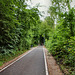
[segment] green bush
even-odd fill
[[[45,44],[49,51],[54,57],[57,61],[58,62],[61,64],[63,64],[63,67],[64,65],[66,69],[67,68],[69,73],[71,74],[74,73],[75,69],[74,70],[75,66],[75,36],[70,36],[69,29],[65,28],[64,29],[62,25],[58,25],[55,31],[54,30],[54,34],[53,32],[51,33],[50,34],[51,37],[50,37],[48,41],[47,39]],[[65,34],[64,32],[65,29]],[[59,29],[60,28],[62,29]]]

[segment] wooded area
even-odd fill
[[[52,6],[50,7],[48,12],[50,13],[50,16],[46,18],[46,20],[47,24],[51,26],[50,32],[48,33],[49,37],[49,39],[46,39],[46,46],[51,54],[54,56],[60,66],[62,70],[65,74],[66,75],[75,75],[75,10],[74,6],[72,9],[70,2],[71,3],[72,0],[52,0]],[[56,25],[55,23],[56,21]]]
[[[29,9],[27,9],[27,5],[25,1],[26,0],[0,0],[0,65],[1,65],[6,62],[13,58],[13,57],[17,56],[22,53],[29,49],[31,46],[31,45],[35,46],[38,45],[38,38],[39,38],[38,34],[40,21],[40,16],[39,18],[40,13],[38,9],[37,8],[37,7]]]
[[[4,63],[10,60],[16,56],[17,56],[23,53],[27,50],[32,46],[37,46],[35,45],[41,44],[43,43],[48,49],[50,53],[54,56],[61,68],[63,72],[67,75],[74,75],[75,73],[75,32],[75,10],[74,6],[73,9],[70,4],[71,2],[71,0],[52,0],[52,4],[49,9],[48,12],[50,15],[51,16],[47,16],[44,21],[41,21],[39,15],[41,15],[41,14],[37,7],[27,9],[28,6],[25,1],[26,0],[0,0],[0,67]],[[67,71],[67,72],[65,71],[66,69]]]

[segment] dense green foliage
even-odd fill
[[[3,62],[3,63],[6,62],[7,58],[11,57],[11,55],[14,56],[18,55],[18,51],[19,53],[23,53],[23,51],[29,49],[31,46],[32,45],[34,46],[38,44],[38,37],[39,39],[38,34],[38,30],[40,22],[40,18],[39,17],[40,13],[38,9],[37,8],[37,7],[29,9],[27,9],[27,3],[26,5],[25,0],[0,0],[0,63]]]
[[[56,21],[56,24],[53,24],[51,23],[55,23],[52,21],[51,20],[51,19],[48,18],[47,22],[49,20],[51,21],[50,23],[53,25],[47,24],[51,26],[51,30],[49,33],[49,39],[46,39],[46,43],[45,44],[49,51],[55,58],[60,66],[64,73],[70,75],[75,75],[75,32],[74,34],[75,30],[75,9],[73,8],[71,8],[69,0],[62,0],[56,1],[58,0],[52,0],[52,6],[50,7],[48,12],[50,13],[50,18],[51,18],[55,21]],[[65,10],[67,9],[68,7],[68,10]],[[65,8],[66,5],[66,9]],[[69,2],[66,2],[67,1]]]

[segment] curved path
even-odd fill
[[[0,72],[0,75],[46,75],[45,68],[44,55],[43,50],[43,46],[39,46],[32,51],[16,62],[12,65],[10,66],[6,69],[4,71]]]

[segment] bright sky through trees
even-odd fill
[[[29,1],[28,0],[27,4],[32,6],[32,7],[37,5],[35,4],[40,4],[41,8],[40,6],[39,9],[42,13],[44,10],[43,16],[44,14],[44,17],[45,17],[49,14],[47,12],[49,7],[51,4],[50,0],[31,0],[31,2]],[[43,17],[41,18],[43,21],[44,18]]]
[[[72,7],[75,7],[75,0],[71,0],[73,1],[71,4]]]
[[[49,0],[31,0],[31,2],[29,1],[27,2],[29,6],[30,4],[32,7],[35,6],[35,5],[40,3],[41,8],[40,6],[39,9],[41,12],[44,11],[44,14],[43,15],[45,16],[40,18],[43,20],[45,19],[43,18],[47,16],[48,16],[48,12],[47,14],[48,9],[51,4],[51,1]],[[71,5],[73,8],[75,4],[75,0],[73,0],[73,3],[72,1]]]

